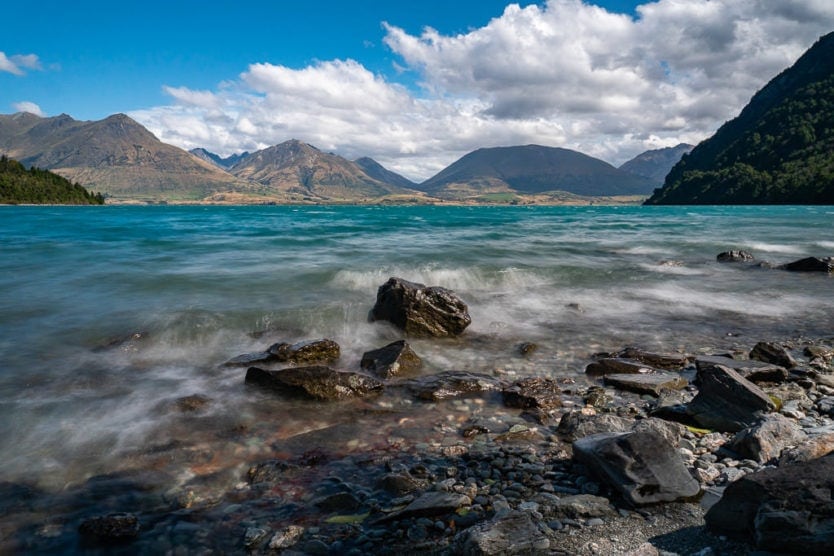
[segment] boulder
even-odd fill
[[[754,256],[749,252],[742,250],[731,250],[717,254],[717,261],[725,263],[728,262],[751,262],[754,260]]]
[[[281,362],[300,363],[325,362],[332,362],[338,360],[340,356],[340,347],[335,341],[327,339],[316,339],[303,341],[292,344],[284,343],[277,343],[269,347],[267,351],[273,356],[275,361]]]
[[[735,452],[744,458],[766,463],[779,457],[783,449],[789,446],[795,446],[801,443],[806,439],[806,435],[794,421],[777,413],[766,416],[758,423],[737,433],[725,447]]]
[[[808,438],[794,447],[782,451],[779,461],[779,466],[808,461],[826,456],[834,451],[834,432],[828,432]]]
[[[817,257],[808,257],[793,262],[782,265],[779,268],[790,271],[805,272],[826,272],[830,273],[834,272],[834,257],[819,258]]]
[[[529,377],[518,380],[506,388],[502,392],[504,404],[509,407],[525,409],[536,409],[550,410],[561,406],[561,390],[555,380],[542,377]]]
[[[788,370],[781,366],[758,360],[738,360],[723,356],[698,356],[695,361],[699,373],[708,371],[718,365],[735,370],[741,376],[752,382],[782,382],[788,379]]]
[[[679,390],[684,388],[688,385],[688,381],[678,374],[657,372],[652,373],[630,374],[609,374],[605,375],[604,380],[605,384],[619,389],[634,392],[640,394],[646,394],[654,396],[659,396],[662,390]]]
[[[758,342],[751,351],[749,355],[751,359],[768,363],[789,369],[797,366],[797,362],[784,347],[770,342]]]
[[[249,366],[267,363],[276,360],[275,356],[267,351],[259,352],[243,354],[235,357],[223,364],[226,366],[233,367]]]
[[[460,335],[471,322],[467,305],[453,292],[441,287],[428,287],[422,284],[414,283],[398,278],[392,277],[378,289],[377,300],[369,315],[371,321],[383,320],[389,321],[410,335],[428,337],[454,337]]]
[[[128,513],[112,513],[106,515],[89,518],[83,521],[79,527],[79,532],[82,536],[102,541],[120,541],[133,539],[138,536],[140,529],[140,524],[138,519],[134,514]]]
[[[512,511],[487,521],[479,523],[462,531],[455,536],[452,553],[467,556],[549,554],[552,541],[556,546],[556,541],[553,537],[554,533],[540,520],[534,519],[529,512],[521,511]]]
[[[621,358],[611,358],[605,357],[597,360],[586,366],[585,372],[590,375],[626,374],[627,373],[648,373],[654,370],[649,366],[637,360]]]
[[[674,501],[695,496],[700,492],[700,485],[689,473],[677,449],[659,432],[652,430],[643,430],[621,433],[603,433],[582,438],[573,443],[574,458],[588,466],[595,474],[621,493],[631,504],[640,505]]]
[[[728,485],[720,500],[710,508],[705,517],[707,527],[713,533],[752,542],[757,548],[776,553],[831,554],[834,541],[834,455],[805,462],[768,469],[747,475]]]
[[[647,351],[634,347],[626,347],[617,354],[617,358],[624,358],[638,361],[657,369],[674,370],[679,370],[685,367],[689,363],[689,359],[686,355],[670,353],[656,353]]]
[[[764,413],[773,412],[776,408],[774,402],[757,386],[732,369],[719,364],[697,371],[700,385],[699,393],[687,406],[687,413],[702,427],[724,432],[736,432],[756,423]]]
[[[375,378],[358,373],[341,371],[337,371],[325,366],[308,366],[291,368],[280,370],[266,370],[251,366],[247,371],[245,380],[247,384],[251,384],[270,389],[276,390],[289,395],[297,395],[318,400],[330,401],[356,397],[361,397],[381,392],[383,384]]]
[[[557,428],[557,434],[571,442],[581,438],[601,433],[614,432],[625,432],[631,429],[635,421],[610,413],[598,414],[586,414],[579,410],[574,410],[563,415]]]
[[[442,515],[454,512],[460,508],[472,504],[472,499],[466,495],[452,492],[438,491],[429,491],[419,497],[399,512],[395,512],[381,518],[377,522],[382,523],[410,518],[430,517]]]
[[[422,366],[422,361],[405,340],[399,340],[381,348],[364,353],[360,363],[361,368],[372,373],[381,379],[388,379],[392,377],[415,372]]]
[[[607,517],[616,515],[616,511],[607,498],[586,494],[573,495],[565,496],[553,501],[550,505],[552,513],[560,518],[579,519],[585,519],[597,517]]]
[[[503,385],[500,381],[488,375],[459,371],[446,371],[437,374],[413,379],[407,383],[409,390],[419,399],[430,401],[437,401],[488,392],[501,390]]]

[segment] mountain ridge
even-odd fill
[[[652,204],[834,204],[834,56],[834,32],[822,37],[791,66],[775,77],[756,93],[738,115],[721,126],[714,135],[701,143],[672,168],[663,185],[645,203]]]
[[[427,193],[442,196],[453,196],[468,193],[496,193],[503,192],[534,195],[555,191],[562,191],[574,194],[594,197],[599,196],[638,195],[651,193],[653,186],[648,179],[619,170],[608,163],[577,151],[558,147],[547,147],[539,145],[482,148],[465,155],[434,176],[418,185],[418,189]]]

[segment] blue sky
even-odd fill
[[[616,163],[648,148],[701,140],[737,111],[761,85],[791,63],[823,33],[834,30],[834,4],[828,0],[670,0],[642,2],[624,0],[520,2],[473,0],[266,2],[147,1],[128,3],[82,0],[71,2],[52,0],[4,5],[4,31],[0,39],[0,114],[26,109],[47,116],[67,113],[78,119],[99,119],[116,112],[127,112],[164,140],[185,148],[204,146],[221,154],[260,148],[295,137],[349,157],[368,155],[411,177],[421,179],[472,148],[505,144],[537,143],[574,148]]]

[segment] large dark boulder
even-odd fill
[[[409,335],[427,337],[454,337],[460,335],[471,322],[467,306],[458,296],[448,289],[436,286],[428,287],[422,284],[410,282],[393,276],[378,289],[377,300],[369,315],[371,321],[383,320],[391,322]]]
[[[642,505],[673,501],[694,496],[700,492],[699,483],[689,473],[678,451],[660,431],[649,428],[622,433],[603,433],[582,438],[573,443],[574,458],[588,466],[595,474],[616,489],[632,504]]]
[[[446,371],[437,374],[413,379],[407,383],[409,390],[419,399],[430,401],[437,401],[501,390],[504,384],[496,378],[487,375],[462,371]]]
[[[380,392],[384,385],[375,378],[358,373],[335,370],[325,366],[308,366],[291,368],[280,370],[266,370],[251,366],[247,371],[245,379],[246,383],[278,391],[286,394],[327,401],[337,400],[355,397],[361,397]]]
[[[805,272],[826,272],[830,273],[834,272],[834,257],[819,258],[817,257],[809,257],[785,264],[778,268],[790,271]]]
[[[768,469],[747,475],[732,483],[725,490],[722,497],[705,515],[706,525],[711,532],[752,542],[759,549],[777,553],[831,555],[834,544],[834,456],[826,456],[815,460]]]
[[[738,360],[723,356],[700,356],[696,358],[696,367],[699,373],[708,372],[717,366],[722,366],[732,369],[746,379],[752,382],[783,382],[787,380],[789,375],[787,369],[782,366],[754,359],[742,360]]]
[[[422,361],[405,340],[399,340],[381,348],[364,353],[360,363],[361,368],[372,373],[381,379],[386,379],[415,372],[422,366]]]
[[[703,427],[724,432],[736,432],[758,422],[762,415],[776,409],[774,402],[757,386],[732,369],[721,365],[715,365],[698,371],[699,393],[687,406],[687,414]]]

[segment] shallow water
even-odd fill
[[[716,253],[735,248],[751,250],[758,259],[781,263],[808,256],[834,255],[834,208],[825,207],[1,207],[0,222],[0,481],[28,481],[53,490],[76,484],[93,475],[119,469],[167,466],[191,475],[202,470],[234,469],[269,455],[271,443],[336,423],[351,422],[368,407],[362,401],[325,405],[284,400],[244,387],[245,369],[222,367],[222,363],[241,353],[261,351],[273,342],[328,337],[342,345],[341,368],[356,368],[363,352],[400,338],[387,324],[366,322],[377,288],[391,275],[455,290],[469,305],[473,323],[460,341],[414,340],[413,346],[428,364],[426,371],[461,369],[512,376],[532,374],[580,379],[590,353],[635,345],[653,349],[694,351],[749,346],[761,339],[834,335],[834,277],[715,263]],[[176,399],[193,394],[209,396],[211,403],[195,416],[176,411]],[[373,407],[408,413],[410,401],[391,396]],[[515,346],[529,340],[540,346],[532,360],[518,359]],[[352,446],[360,448],[378,422],[356,430]],[[201,449],[212,454],[211,461],[194,461]],[[165,446],[182,446],[172,460]]]

